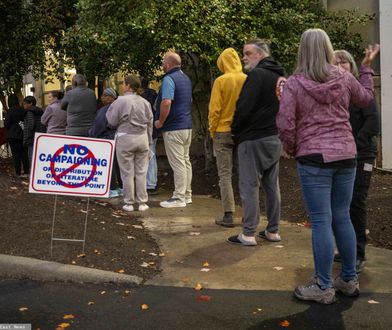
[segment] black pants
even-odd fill
[[[367,222],[367,199],[372,173],[372,171],[368,171],[364,170],[364,164],[362,163],[357,166],[356,176],[354,186],[353,195],[350,207],[350,214],[351,220],[353,224],[356,235],[357,241],[357,259],[364,260],[365,258],[365,250],[367,242],[366,232]]]
[[[118,188],[123,188],[123,185],[121,177],[119,165],[117,159],[116,152],[115,152],[113,160],[113,165],[111,177],[110,190],[115,190]]]
[[[27,148],[23,147],[23,142],[22,140],[14,139],[8,139],[8,142],[10,146],[13,157],[14,166],[16,174],[17,176],[21,175],[22,164],[23,166],[23,173],[25,174],[29,174],[29,164],[28,153]]]

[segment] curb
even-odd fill
[[[23,279],[29,279],[41,281],[56,281],[63,282],[86,283],[95,283],[93,284],[105,283],[126,284],[134,286],[140,285],[143,280],[141,277],[130,275],[120,274],[113,272],[72,265],[67,265],[55,262],[23,257],[0,254],[0,275],[2,278]]]

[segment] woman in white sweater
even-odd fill
[[[150,104],[138,94],[141,84],[140,79],[134,75],[129,75],[124,78],[123,88],[124,94],[111,104],[106,114],[107,120],[110,125],[117,128],[116,139],[116,151],[118,159],[124,191],[124,203],[123,210],[131,213],[134,209],[133,204],[138,203],[138,211],[144,211],[149,208],[147,204],[148,196],[146,188],[146,177],[148,166],[148,160],[149,146],[152,142],[152,130],[153,118]]]

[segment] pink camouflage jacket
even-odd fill
[[[359,81],[349,72],[332,67],[334,77],[323,84],[306,78],[302,75],[296,73],[288,79],[284,87],[276,120],[279,137],[287,154],[295,157],[313,154],[321,154],[325,163],[341,160],[356,158],[356,148],[349,120],[349,113],[348,108],[351,103],[359,107],[366,107],[373,98],[373,71],[367,67],[361,67]]]

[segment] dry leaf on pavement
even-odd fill
[[[146,268],[150,267],[149,266],[149,263],[145,262],[144,262],[139,266]]]
[[[124,269],[120,269],[118,270],[117,271],[117,272],[122,274],[123,273],[125,272]]]
[[[95,304],[95,302],[91,301],[89,302],[88,303],[89,307],[90,306]]]
[[[106,294],[106,291],[103,291],[99,293],[102,295]]]
[[[192,236],[196,236],[200,235],[200,232],[190,232],[189,235]]]
[[[136,239],[134,236],[127,236],[127,239],[137,240]]]
[[[207,261],[203,263],[202,266],[205,267],[209,267],[209,263]]]
[[[70,314],[67,314],[63,316],[63,319],[74,319],[75,318],[74,315]]]
[[[369,300],[368,303],[371,304],[379,304],[380,302],[373,300]]]
[[[137,229],[143,229],[143,226],[139,225],[133,225],[131,226]]]
[[[197,290],[202,290],[203,287],[202,286],[200,283],[198,283],[196,284],[194,289]]]
[[[148,254],[152,256],[157,256],[157,254],[153,252],[152,252]]]
[[[159,252],[159,257],[164,257],[165,255],[165,253],[161,252],[160,254]]]
[[[285,327],[289,327],[290,323],[288,320],[284,320],[284,321],[279,323],[280,326]]]
[[[149,307],[147,304],[142,304],[141,307],[142,310],[146,310],[150,308]]]
[[[26,307],[21,307],[20,306],[19,311],[23,311],[21,312],[26,311],[29,309]]]
[[[283,267],[277,266],[275,267],[273,267],[273,269],[279,271],[285,269]]]
[[[209,272],[210,270],[210,268],[201,268],[200,271],[203,272]]]
[[[211,297],[207,295],[199,295],[201,296],[197,296],[196,299],[198,301],[202,301],[207,302],[211,300]]]
[[[70,323],[62,323],[57,326],[58,328],[56,329],[64,329],[70,327]]]
[[[80,254],[79,255],[78,253],[77,258],[82,258],[86,257],[86,254],[84,253]]]

